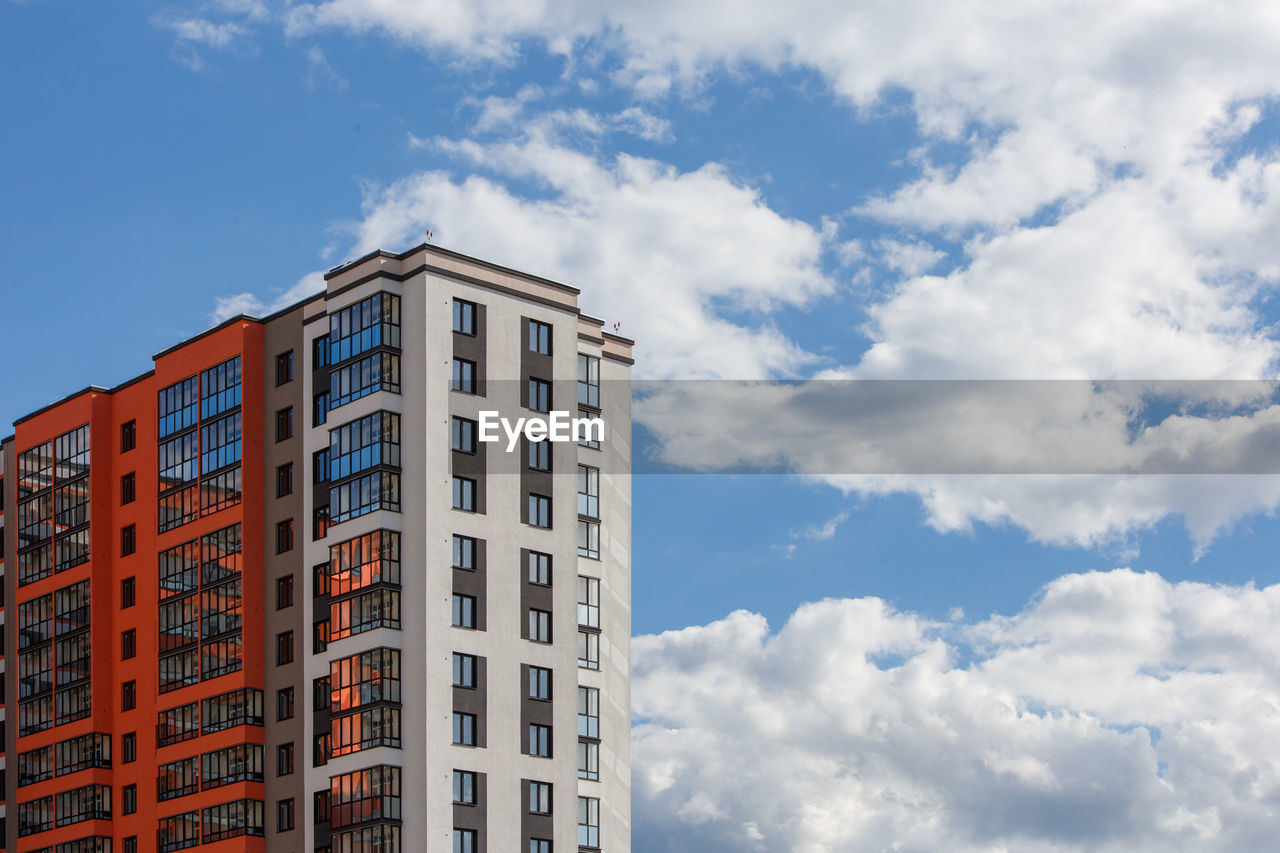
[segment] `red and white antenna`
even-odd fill
[[[426,242],[430,243],[433,241],[434,233],[428,229],[425,233]]]

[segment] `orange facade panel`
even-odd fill
[[[36,850],[95,835],[114,838],[114,851],[125,850],[124,839],[136,835],[139,851],[155,849],[160,818],[235,801],[264,799],[262,781],[224,781],[226,773],[189,795],[161,802],[157,796],[161,764],[263,743],[262,724],[224,727],[164,748],[156,743],[159,711],[208,700],[245,688],[263,689],[263,529],[263,330],[260,322],[240,319],[157,356],[154,372],[112,391],[89,389],[20,421],[14,429],[14,457],[30,461],[25,481],[16,470],[4,478],[8,508],[24,493],[22,530],[11,510],[6,544],[7,715],[7,849]],[[160,553],[186,542],[201,542],[235,528],[237,578],[229,575],[226,557],[195,566],[196,585],[186,595],[185,608],[195,613],[196,680],[185,685],[162,684],[163,622],[175,608],[163,608],[175,590],[160,588]],[[161,531],[161,478],[160,391],[194,377],[196,419],[163,439],[178,448],[199,487],[189,522]],[[238,396],[217,400],[218,419],[199,417],[211,397],[200,393],[201,377],[228,378],[208,371],[238,359]],[[48,482],[38,454],[23,454],[74,433],[76,442],[63,441],[69,454],[87,437],[88,451],[64,466],[55,449]],[[66,820],[103,811],[100,795],[86,808],[77,790],[106,785],[109,819]],[[109,735],[106,756],[98,746],[84,767],[77,739],[95,733]],[[262,839],[238,835],[201,849],[261,850]],[[201,462],[222,467],[217,478],[204,478]],[[238,648],[238,667],[226,657]],[[44,803],[52,802],[52,817],[44,815]]]

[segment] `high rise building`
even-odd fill
[[[17,421],[0,454],[0,571],[3,575],[0,842],[16,853],[182,850],[362,853],[629,850],[630,342],[580,312],[571,287],[424,244],[401,255],[377,251],[329,272],[323,292],[262,319],[237,317],[154,356],[154,369],[112,389],[89,387]],[[513,421],[565,412],[599,427],[567,441],[481,441],[489,411]]]

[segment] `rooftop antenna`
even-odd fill
[[[433,241],[434,233],[428,229],[425,233],[425,238],[427,243],[431,243]]]

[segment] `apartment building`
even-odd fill
[[[154,356],[154,369],[113,389],[90,387],[18,420],[0,455],[0,572],[3,576],[2,812],[4,850],[61,853],[201,849],[346,853],[629,850],[630,343],[581,313],[571,287],[424,244],[403,254],[376,252],[329,271],[325,291],[263,319],[238,317]],[[570,441],[479,441],[483,411],[525,418],[566,411],[603,427]]]

